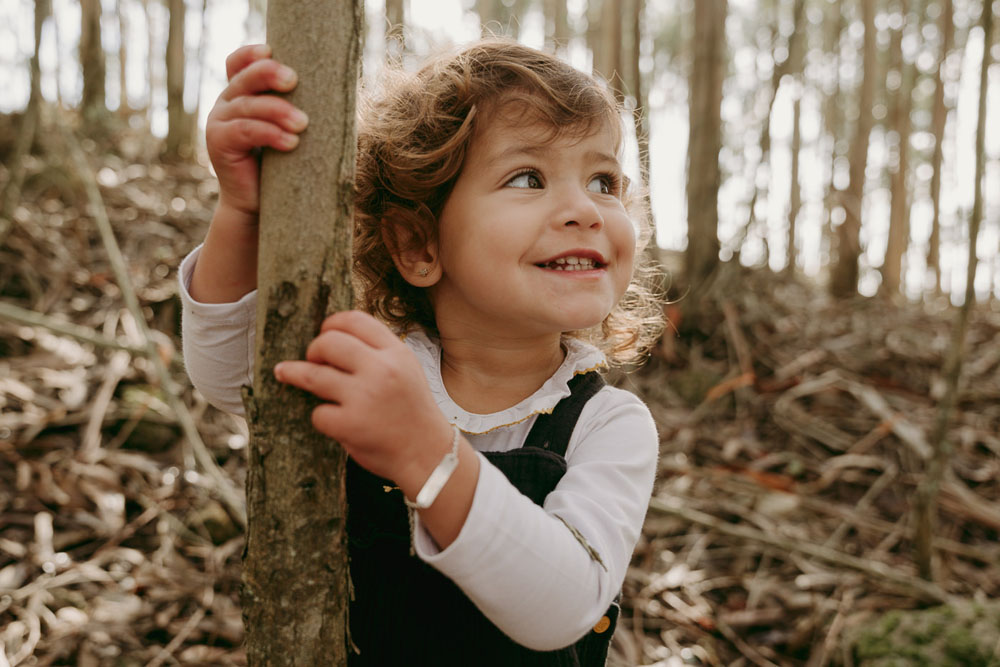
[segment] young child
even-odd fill
[[[324,402],[312,413],[314,427],[342,443],[348,453],[349,538],[354,599],[349,610],[354,665],[603,665],[617,615],[616,601],[643,521],[656,469],[658,438],[649,411],[633,394],[604,384],[597,369],[638,356],[663,326],[658,305],[634,279],[641,224],[620,163],[623,135],[620,109],[602,85],[554,57],[515,43],[491,39],[432,59],[416,73],[390,72],[381,91],[363,93],[359,116],[354,255],[359,310],[329,315],[303,360],[287,360],[273,369],[278,380],[312,392]],[[210,402],[240,414],[240,385],[250,382],[254,335],[258,194],[257,147],[292,150],[308,121],[289,101],[269,93],[293,89],[295,73],[271,59],[266,45],[234,51],[227,63],[230,82],[208,117],[207,144],[220,184],[220,198],[207,237],[181,264],[185,358],[191,379]]]

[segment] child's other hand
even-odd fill
[[[357,463],[375,474],[402,484],[408,477],[423,480],[449,450],[452,437],[451,427],[433,398],[418,360],[411,350],[390,329],[370,315],[359,311],[345,311],[329,316],[322,325],[321,333],[308,347],[305,361],[287,361],[276,365],[275,375],[278,380],[301,388],[328,402],[316,408],[311,416],[315,428],[340,442]]]
[[[226,207],[256,220],[259,209],[259,160],[253,149],[265,146],[284,151],[290,150],[298,144],[298,134],[304,130],[308,121],[305,115],[288,101],[268,92],[289,92],[298,82],[294,71],[270,58],[270,49],[266,44],[240,47],[227,58],[227,77],[230,82],[220,95],[208,117],[206,125],[206,146],[220,184],[219,208]]]

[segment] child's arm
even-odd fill
[[[255,150],[265,146],[278,150],[289,151],[298,144],[298,135],[307,125],[307,116],[288,101],[269,92],[288,92],[294,88],[297,78],[292,70],[269,58],[271,50],[265,44],[241,47],[227,58],[228,86],[224,89],[209,115],[206,126],[206,146],[220,185],[219,201],[189,285],[190,297],[201,303],[232,303],[256,288],[258,215],[259,209],[259,161]]]
[[[645,515],[656,466],[658,439],[650,412],[632,394],[607,387],[589,401],[577,424],[568,454],[569,469],[542,508],[520,493],[498,469],[473,450],[464,437],[460,439],[458,467],[432,506],[419,512],[415,542],[418,555],[453,580],[490,620],[514,640],[535,650],[553,650],[575,642],[601,617],[620,588]],[[429,391],[423,371],[409,347],[371,316],[353,311],[329,316],[303,361],[282,362],[274,371],[279,380],[308,390],[326,402],[312,414],[315,428],[341,442],[360,465],[395,482],[411,500],[448,450],[451,436],[446,420]]]
[[[298,142],[297,134],[308,124],[304,115],[286,100],[268,92],[287,92],[295,86],[295,73],[271,59],[267,45],[251,45],[235,50],[226,61],[229,84],[220,95],[207,119],[206,144],[221,187],[219,199],[204,245],[189,255],[180,266],[180,292],[183,305],[183,349],[189,377],[210,403],[227,411],[242,414],[240,387],[251,382],[257,272],[259,189],[259,146],[290,151]]]
[[[541,508],[519,493],[499,470],[487,463],[482,466],[476,493],[461,534],[449,548],[440,550],[428,538],[418,520],[415,545],[418,556],[453,580],[490,620],[519,643],[537,650],[551,650],[571,644],[592,628],[621,588],[645,516],[654,481],[659,444],[655,426],[647,408],[630,393],[607,386],[588,402],[578,421],[567,452],[568,470]]]

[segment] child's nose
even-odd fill
[[[560,207],[560,212],[557,218],[559,225],[563,227],[574,227],[585,229],[599,230],[603,227],[604,221],[600,209],[584,189],[575,190],[567,194]]]

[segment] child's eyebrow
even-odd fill
[[[551,153],[551,147],[547,145],[525,144],[518,144],[507,148],[489,157],[489,163],[494,164],[520,157],[540,158]],[[596,150],[586,151],[582,158],[588,163],[603,163],[612,164],[616,167],[620,167],[620,162],[614,154]]]

